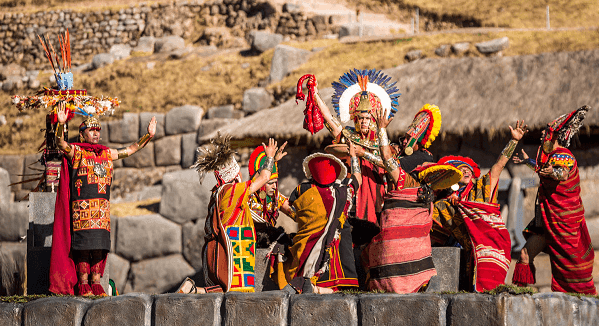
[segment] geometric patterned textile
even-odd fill
[[[254,282],[255,252],[255,240],[254,229],[250,226],[243,227],[237,226],[231,226],[226,228],[226,232],[231,243],[233,255],[233,277],[231,283],[231,291],[239,291],[244,292],[248,290],[253,292],[255,286]]]
[[[71,207],[72,213],[73,229],[74,231],[94,229],[102,229],[110,231],[110,204],[108,200],[101,198],[96,199],[80,200],[72,201]]]

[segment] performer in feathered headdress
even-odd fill
[[[218,183],[212,190],[212,195],[209,204],[205,230],[207,240],[202,251],[205,281],[209,287],[199,292],[224,291],[254,292],[255,242],[255,230],[249,205],[250,196],[261,189],[269,180],[276,162],[287,154],[283,151],[284,145],[279,149],[275,140],[270,138],[268,146],[263,144],[265,156],[258,175],[246,182],[242,181],[239,166],[235,159],[233,151],[230,147],[230,136],[223,136],[219,135],[208,144],[198,148],[198,158],[193,166],[198,172],[202,181],[205,174],[213,172]]]
[[[471,158],[459,156],[445,156],[437,163],[452,165],[461,171],[463,176],[450,192],[445,194],[439,194],[440,199],[435,202],[433,213],[434,222],[431,235],[433,244],[440,245],[451,245],[448,241],[452,236],[466,252],[467,262],[466,272],[469,282],[467,290],[481,292],[493,289],[504,282],[511,262],[511,243],[510,236],[500,215],[500,209],[497,200],[497,187],[500,175],[505,166],[511,157],[518,143],[528,130],[523,121],[517,121],[515,129],[509,126],[512,138],[488,173],[481,177],[479,167]]]
[[[280,193],[278,187],[278,181],[279,175],[278,164],[275,162],[270,179],[260,190],[252,194],[249,201],[251,215],[256,229],[256,246],[259,248],[267,248],[285,232],[282,227],[276,228],[276,225],[279,214],[279,210],[289,216],[293,214],[287,197]],[[261,170],[261,166],[265,164],[267,157],[263,146],[261,145],[254,150],[249,159],[248,170],[250,178],[256,177]],[[285,148],[286,142],[282,147]]]
[[[341,121],[332,115],[329,109],[319,95],[315,77],[311,77],[308,82],[309,94],[314,95],[314,101],[308,99],[307,106],[316,103],[316,107],[322,114],[325,126],[333,136],[335,145],[327,147],[326,151],[332,153],[341,158],[348,158],[347,142],[351,142],[357,145],[356,152],[359,157],[362,177],[362,184],[357,194],[355,212],[356,219],[351,221],[359,232],[354,232],[354,242],[358,244],[366,243],[379,231],[378,222],[378,215],[381,211],[385,185],[383,163],[379,154],[376,130],[376,124],[372,114],[375,109],[383,109],[390,118],[397,112],[399,93],[395,86],[396,82],[390,83],[391,78],[376,69],[368,70],[360,70],[354,69],[341,76],[338,82],[333,83],[334,90],[333,103],[336,114]],[[341,124],[353,119],[354,127],[347,127],[343,128]],[[301,88],[302,77],[298,84],[298,97],[302,99]],[[312,121],[319,121],[315,117]]]
[[[564,114],[548,124],[542,135],[542,143],[538,150],[537,159],[532,159],[522,150],[523,158],[514,157],[514,162],[526,164],[539,174],[540,182],[536,203],[535,216],[523,233],[527,240],[515,269],[512,283],[522,285],[535,283],[533,259],[542,251],[547,252],[550,257],[552,275],[551,290],[558,292],[571,292],[597,295],[592,276],[594,253],[584,215],[584,209],[580,194],[580,180],[577,162],[572,153],[567,149],[573,136],[578,132],[587,113],[591,108],[586,105],[568,114]]]
[[[362,251],[362,262],[369,275],[368,286],[369,290],[382,290],[387,292],[406,293],[416,292],[423,288],[436,273],[432,258],[432,252],[430,239],[432,190],[449,187],[460,179],[461,173],[455,167],[428,163],[417,155],[408,156],[410,163],[400,163],[404,157],[398,159],[392,152],[386,129],[390,121],[384,111],[379,109],[376,113],[378,144],[389,180],[380,219],[381,230]],[[414,147],[425,138],[420,138],[421,131],[427,129],[427,122],[418,114],[416,128],[410,127],[412,137],[418,140],[413,143]],[[406,169],[409,164],[415,165]]]
[[[66,138],[66,125],[69,113],[64,102],[60,102],[56,113],[58,124],[56,128],[56,143],[63,156],[63,161],[61,166],[55,210],[50,270],[50,291],[57,294],[96,295],[106,295],[99,281],[104,272],[107,253],[110,249],[110,189],[113,173],[113,165],[112,161],[128,157],[144,147],[152,138],[156,131],[156,119],[153,117],[148,126],[148,133],[137,141],[127,147],[112,149],[99,144],[101,125],[96,117],[89,118],[82,122],[79,128],[80,143],[67,143]]]

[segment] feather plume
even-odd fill
[[[196,169],[200,178],[200,182],[202,182],[206,174],[220,169],[229,163],[235,152],[231,149],[230,144],[231,135],[222,136],[219,131],[215,138],[211,139],[209,143],[197,148],[198,156],[196,163],[189,168]]]

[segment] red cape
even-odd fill
[[[77,282],[77,276],[73,259],[71,253],[71,234],[70,203],[70,171],[66,157],[63,156],[59,180],[59,185],[56,199],[55,208],[53,231],[49,277],[50,286],[49,291],[56,294],[74,295],[74,287]],[[98,154],[110,148],[102,145],[82,143],[72,143],[87,151],[92,151]],[[101,263],[101,269],[103,272],[106,262],[106,256]]]

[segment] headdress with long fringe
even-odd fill
[[[582,123],[591,107],[587,105],[585,105],[575,110],[570,113],[562,115],[548,124],[544,141],[553,141],[557,137],[559,144],[565,147],[569,147],[571,138],[576,134],[582,125]]]
[[[240,168],[235,159],[234,154],[235,153],[230,147],[231,135],[222,136],[219,131],[216,137],[210,140],[210,143],[197,148],[198,157],[194,165],[190,167],[196,169],[199,175],[200,182],[202,182],[206,174],[206,173],[213,172],[218,180],[222,183],[228,183],[234,180],[237,176],[239,174]]]
[[[425,148],[428,148],[432,143],[439,133],[441,126],[441,113],[439,108],[435,105],[425,104],[418,112],[406,133],[409,137],[407,145],[404,151],[406,155],[411,155],[413,152],[413,148],[416,143]]]

